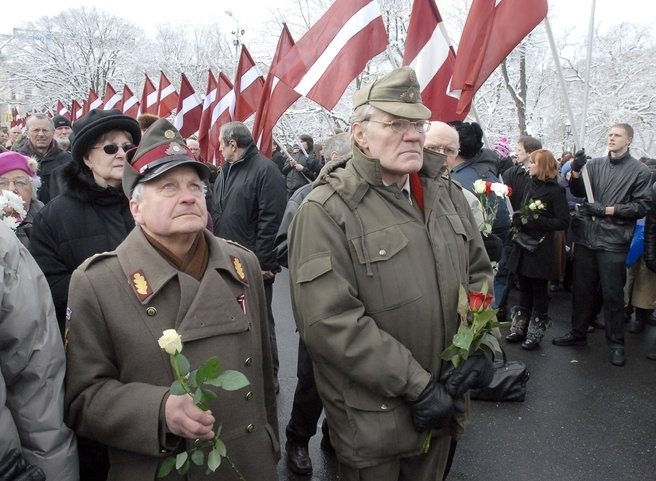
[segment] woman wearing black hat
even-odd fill
[[[84,260],[96,253],[114,250],[134,227],[134,221],[129,209],[129,203],[121,188],[122,175],[127,151],[141,140],[141,131],[135,119],[126,116],[116,109],[106,111],[95,109],[73,124],[72,143],[71,147],[73,160],[62,169],[62,175],[66,190],[43,208],[34,220],[30,250],[46,277],[51,289],[60,328],[64,332],[69,283],[72,273]],[[85,456],[83,440],[80,444],[80,467],[82,478],[87,480],[106,479],[108,464],[106,458]]]

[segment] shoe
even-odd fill
[[[640,333],[644,330],[645,324],[636,318],[630,321],[627,328],[628,332],[634,334]]]
[[[308,447],[300,444],[292,443],[288,441],[286,444],[287,462],[288,468],[295,474],[304,476],[308,476],[312,474],[312,463],[309,456]]]
[[[536,341],[532,339],[526,339],[521,345],[522,348],[526,350],[533,350],[539,346],[540,342]]]
[[[587,332],[590,333],[594,333],[595,331],[595,330],[594,326],[590,325],[589,325],[587,329]]]
[[[510,332],[505,338],[507,342],[512,343],[520,342],[525,339],[529,322],[528,313],[523,309],[517,306],[516,306],[511,309],[511,317],[512,323],[510,328]]]
[[[624,366],[625,364],[625,359],[624,348],[611,348],[610,355],[610,363],[616,366]]]
[[[591,321],[591,325],[595,328],[601,330],[605,330],[605,322],[598,317],[596,317]]]
[[[588,341],[584,338],[581,338],[576,336],[571,332],[570,332],[562,336],[558,337],[552,339],[552,344],[558,346],[586,346]]]

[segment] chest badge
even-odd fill
[[[143,302],[151,296],[153,292],[142,269],[131,274],[130,278],[132,286],[140,301]]]
[[[235,256],[231,256],[231,260],[236,274],[240,281],[245,282],[247,282],[246,277],[246,275],[242,264],[239,258]]]

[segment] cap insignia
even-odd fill
[[[172,139],[175,138],[175,133],[173,130],[169,129],[164,132],[164,137],[168,139]]]
[[[173,155],[178,154],[184,151],[184,148],[179,144],[175,142],[171,142],[168,148],[165,152],[168,155]],[[168,131],[166,132],[170,132],[172,131]]]
[[[400,100],[407,103],[416,103],[418,100],[419,96],[419,92],[417,88],[415,87],[409,87],[407,90],[400,95]]]
[[[243,282],[246,281],[246,277],[244,269],[242,264],[239,258],[235,256],[231,256],[231,259],[235,272],[240,280]]]
[[[131,274],[130,278],[132,286],[134,289],[140,301],[142,302],[149,298],[153,293],[142,269]]]

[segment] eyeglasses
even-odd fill
[[[26,177],[18,177],[14,179],[4,178],[6,177],[0,177],[0,189],[4,189],[9,187],[12,182],[15,187],[20,189],[25,188],[30,185],[30,180]]]
[[[411,125],[413,125],[416,131],[420,133],[426,133],[430,129],[431,125],[430,121],[424,120],[412,121],[405,119],[398,118],[400,119],[396,119],[388,121],[381,121],[374,119],[367,119],[370,121],[389,126],[394,131],[398,133],[404,133],[408,130]]]
[[[136,146],[130,143],[124,144],[120,146],[114,143],[110,143],[103,146],[99,146],[91,147],[91,149],[97,149],[102,148],[105,153],[109,155],[115,155],[118,151],[120,147],[125,153],[129,151]]]
[[[447,156],[456,156],[459,152],[459,150],[452,147],[446,146],[426,146],[425,148],[428,150],[446,155]]]

